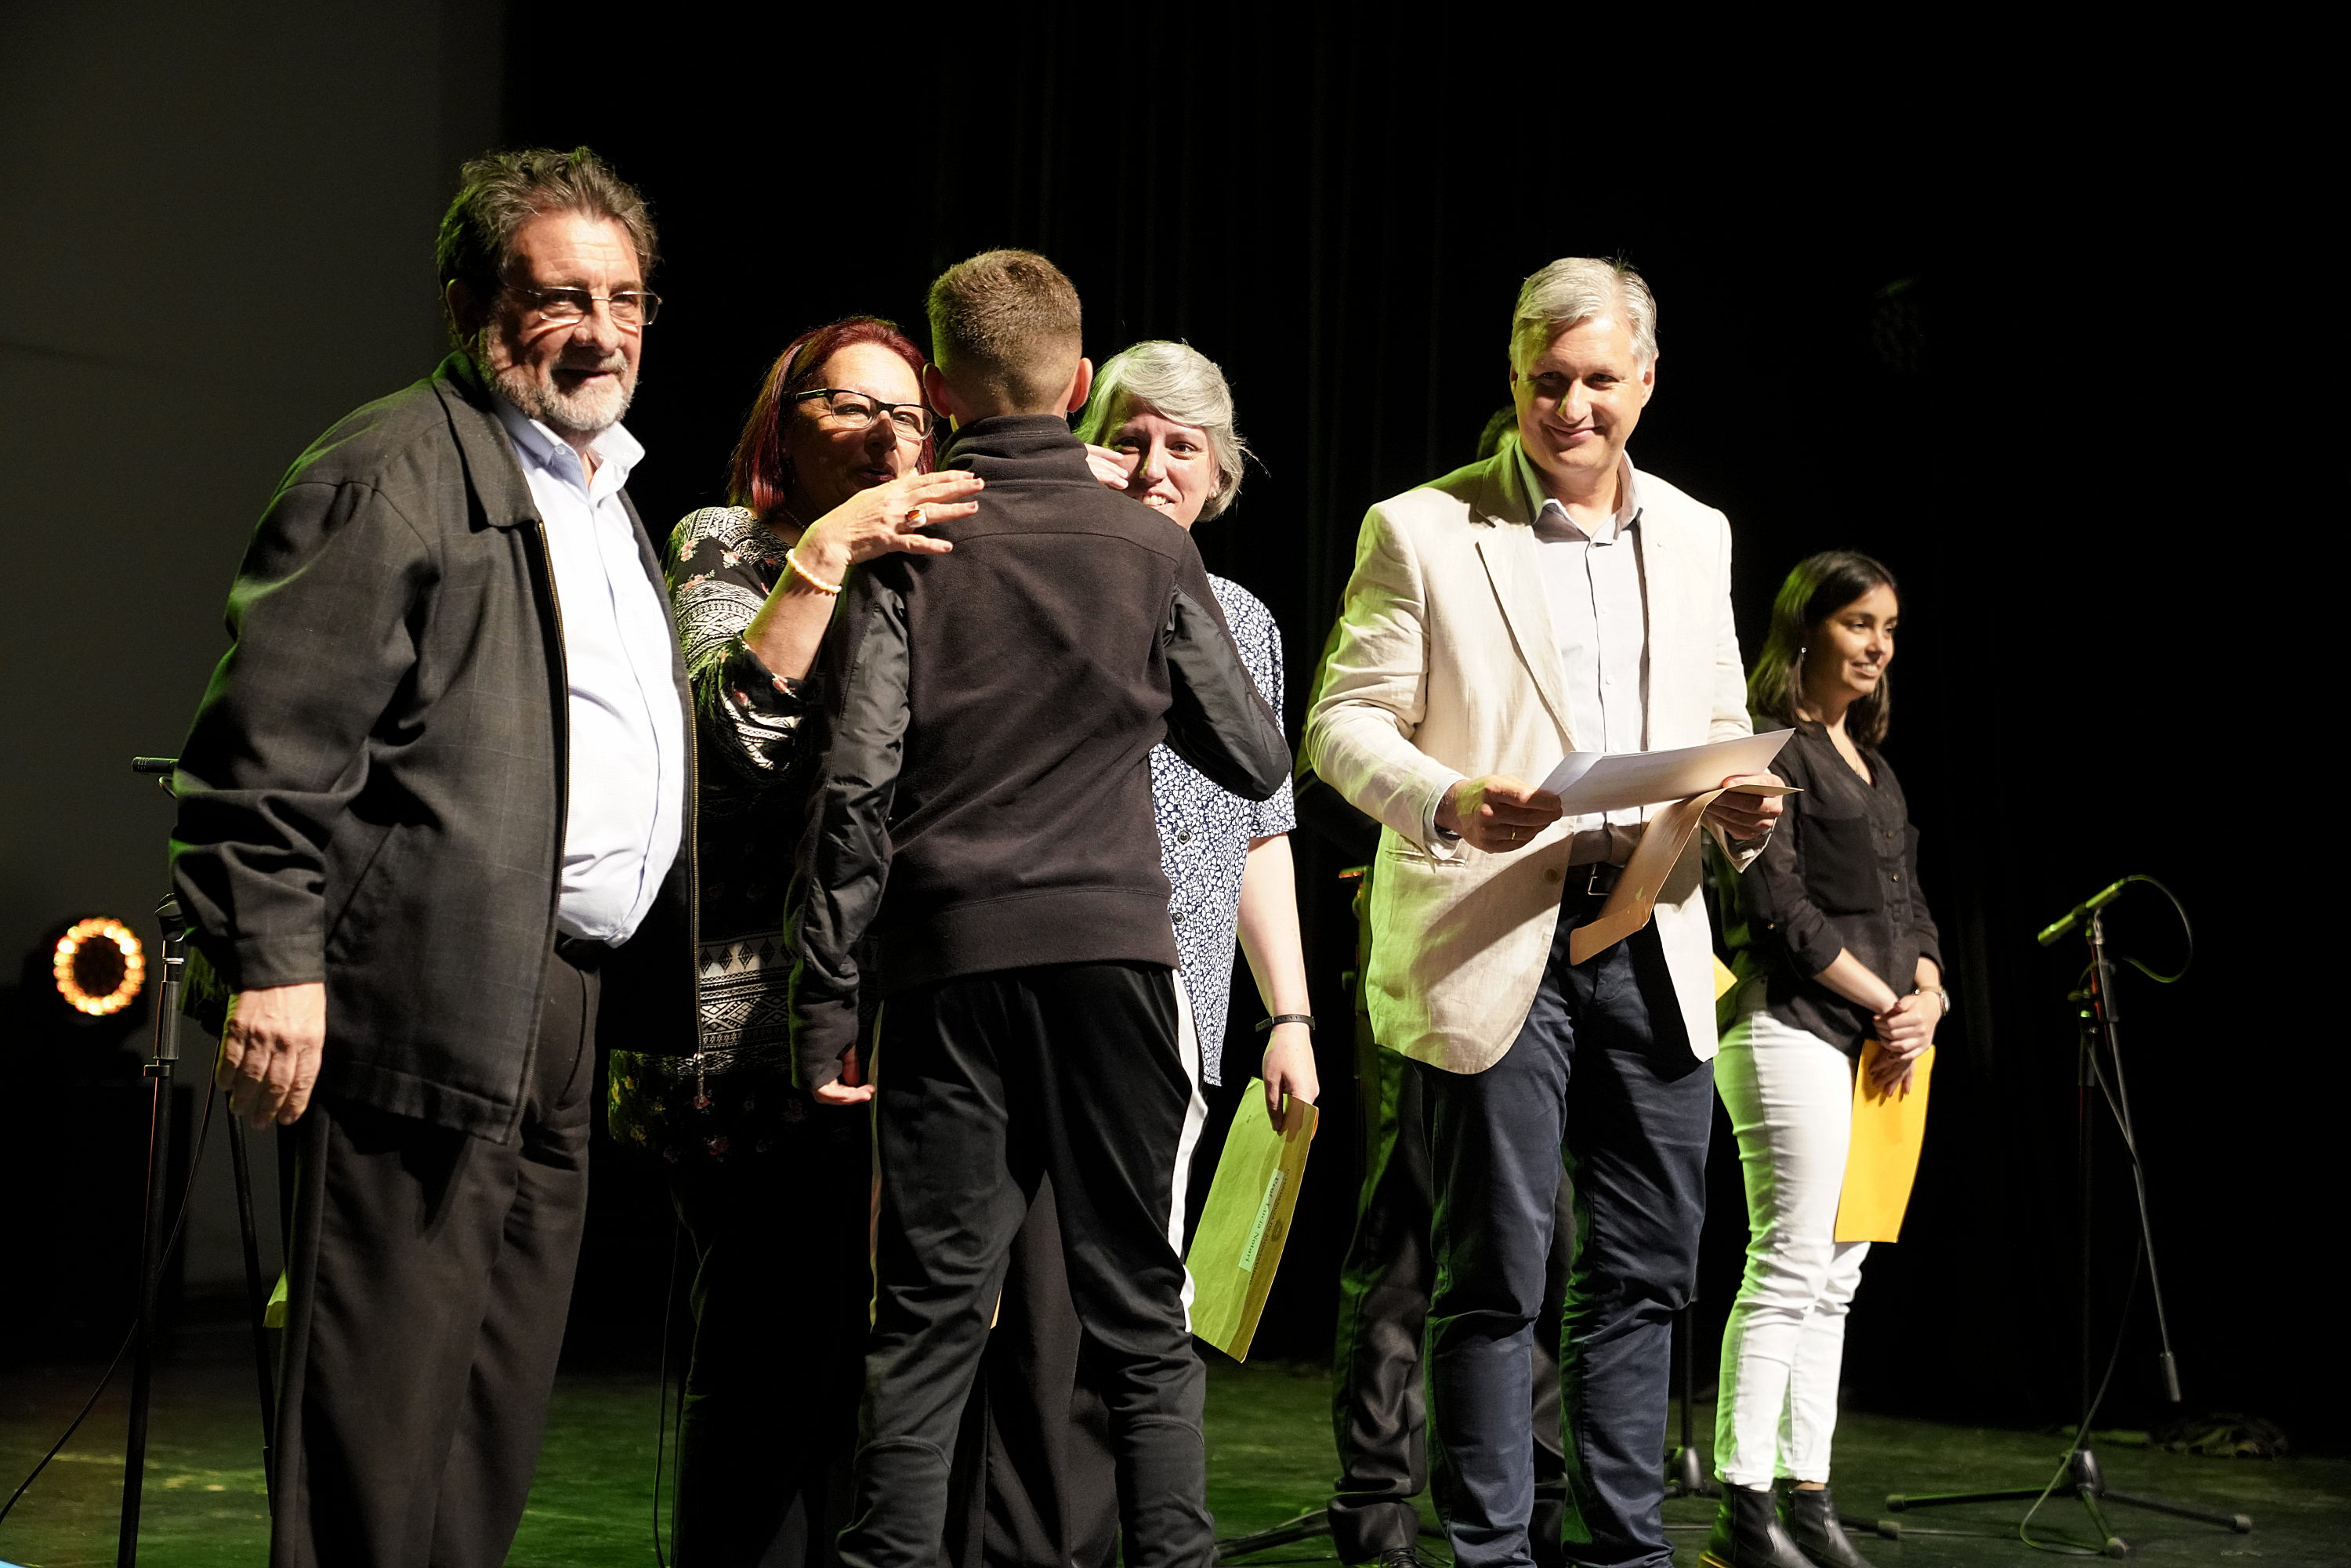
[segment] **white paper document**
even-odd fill
[[[1541,782],[1539,788],[1561,796],[1562,814],[1571,817],[1634,808],[1684,799],[1718,788],[1724,778],[1766,771],[1793,731],[1782,729],[1704,746],[1654,752],[1621,754],[1582,752],[1569,754]]]

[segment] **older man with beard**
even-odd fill
[[[644,288],[655,246],[642,198],[587,151],[506,152],[469,162],[439,237],[440,278],[458,350],[428,379],[345,417],[293,465],[251,539],[229,601],[230,646],[183,747],[172,857],[175,888],[195,927],[199,989],[226,1001],[218,1074],[250,1123],[297,1127],[298,1175],[275,1486],[274,1563],[455,1566],[502,1562],[521,1517],[540,1441],[580,1236],[598,1030],[640,1051],[693,1048],[688,698],[653,550],[622,487],[643,451],[622,425],[656,298]]]

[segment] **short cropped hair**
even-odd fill
[[[1522,286],[1513,315],[1510,346],[1512,367],[1523,371],[1560,332],[1601,316],[1620,319],[1631,332],[1636,362],[1645,367],[1656,359],[1656,306],[1645,280],[1625,262],[1587,257],[1558,259],[1528,277]]]
[[[729,504],[748,508],[766,520],[788,509],[788,492],[793,486],[784,433],[786,421],[792,417],[798,394],[813,389],[826,362],[843,348],[870,343],[884,349],[904,361],[919,383],[925,358],[893,322],[878,317],[850,317],[808,330],[792,340],[774,362],[750,411],[729,465]],[[924,438],[917,464],[925,472],[933,465],[933,438]]]
[[[482,302],[496,294],[519,230],[535,217],[567,211],[617,222],[627,233],[636,253],[642,279],[650,279],[657,255],[655,232],[643,197],[586,146],[566,152],[541,148],[488,153],[467,162],[461,169],[461,187],[442,222],[436,246],[436,263],[441,285],[462,280]]]
[[[997,394],[1018,409],[1040,413],[1061,392],[1082,353],[1081,304],[1071,282],[1046,257],[1025,250],[999,249],[980,253],[949,268],[932,284],[925,304],[932,335],[932,358],[953,383]]]
[[[1759,724],[1771,719],[1791,726],[1798,720],[1802,701],[1802,667],[1811,638],[1834,614],[1881,586],[1899,598],[1899,589],[1890,570],[1875,559],[1853,550],[1832,550],[1815,554],[1792,568],[1777,593],[1765,642],[1749,678],[1748,695],[1750,716]],[[1890,717],[1890,674],[1881,674],[1875,691],[1853,703],[1846,711],[1846,730],[1857,745],[1875,747],[1884,742]]]
[[[1183,341],[1147,340],[1131,346],[1108,361],[1096,374],[1090,400],[1075,431],[1081,440],[1097,444],[1138,408],[1146,408],[1167,419],[1200,429],[1207,436],[1218,471],[1218,489],[1201,510],[1201,520],[1216,517],[1229,507],[1241,486],[1248,448],[1236,427],[1233,398],[1226,378],[1217,364]]]

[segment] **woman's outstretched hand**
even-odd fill
[[[1134,465],[1134,459],[1113,449],[1089,444],[1085,448],[1088,464],[1095,477],[1107,487],[1123,492],[1129,488],[1131,473]]]
[[[969,472],[953,469],[907,476],[858,493],[809,527],[795,549],[798,559],[835,584],[850,567],[892,552],[941,554],[952,551],[953,545],[922,531],[939,523],[971,516],[978,509],[974,497],[984,488],[984,481]]]

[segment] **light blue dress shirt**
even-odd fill
[[[1645,567],[1639,532],[1641,507],[1637,472],[1622,457],[1620,507],[1595,532],[1586,532],[1543,487],[1516,434],[1505,436],[1507,482],[1514,485],[1530,516],[1561,664],[1571,735],[1579,750],[1625,753],[1646,751],[1648,659]],[[1641,834],[1645,810],[1634,809],[1570,818],[1570,863],[1626,862]],[[1454,837],[1436,826],[1436,808],[1462,776],[1458,775],[1434,797],[1425,820],[1424,841]]]
[[[1572,518],[1562,503],[1545,494],[1532,463],[1516,444],[1518,477],[1534,514],[1532,527],[1560,656],[1570,731],[1578,748],[1617,754],[1646,751],[1649,666],[1638,480],[1629,459],[1621,459],[1619,507],[1611,517],[1590,531]],[[1644,811],[1634,809],[1572,818],[1570,863],[1625,862],[1640,836]]]
[[[551,561],[569,681],[569,775],[558,927],[563,935],[618,945],[629,939],[650,909],[681,847],[686,776],[684,716],[673,679],[674,636],[665,599],[645,570],[633,526],[619,495],[644,448],[619,423],[591,444],[599,462],[591,478],[579,454],[547,427],[500,399],[496,410],[515,450],[542,522]]]

